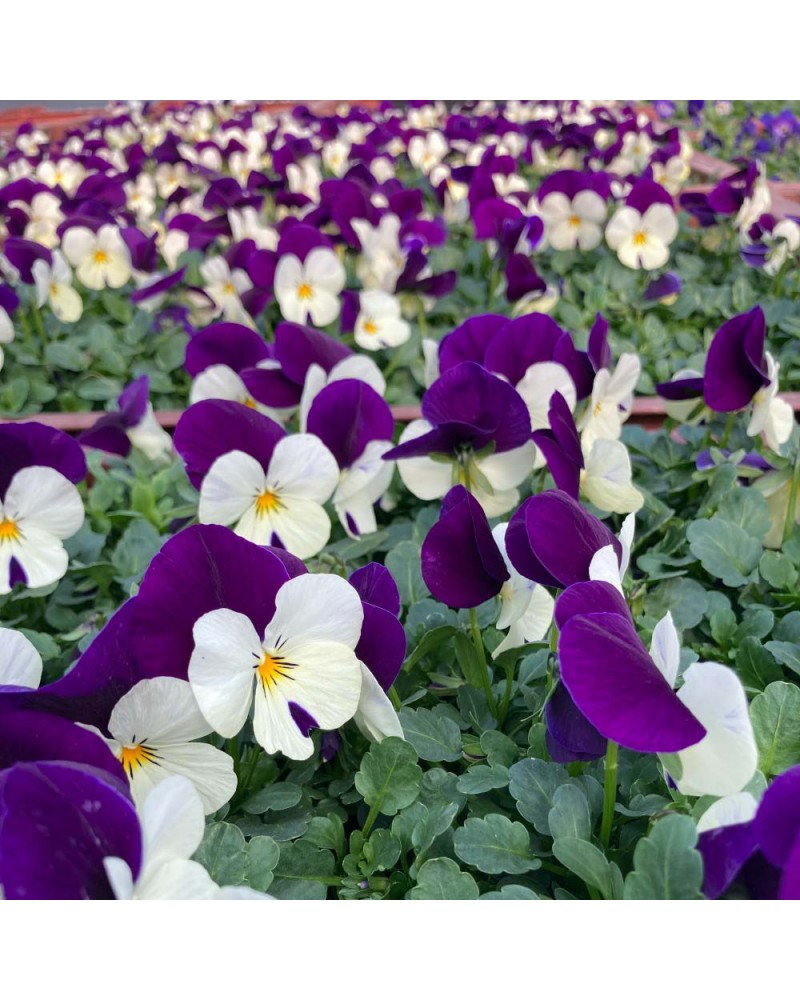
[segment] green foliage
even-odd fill
[[[695,848],[698,836],[695,822],[689,816],[669,815],[658,821],[646,838],[639,841],[633,854],[634,868],[625,880],[625,899],[700,899],[703,874],[702,857]]]

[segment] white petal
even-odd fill
[[[282,500],[290,498],[302,498],[322,505],[330,498],[338,482],[339,470],[336,460],[319,438],[312,434],[300,433],[288,436],[279,440],[274,450],[267,473],[267,484]]]
[[[240,376],[225,364],[217,364],[206,368],[195,377],[190,392],[190,403],[211,399],[231,400],[244,403],[248,396],[248,392]]]
[[[18,522],[24,536],[34,528],[60,539],[69,538],[79,530],[84,520],[84,509],[78,490],[66,477],[52,468],[40,466],[28,466],[15,474],[6,492],[4,507],[8,517]]]
[[[668,611],[659,621],[653,630],[650,651],[650,655],[656,665],[671,687],[675,688],[680,661],[680,640],[672,618],[671,612]]]
[[[286,684],[278,685],[268,689],[262,683],[256,686],[253,731],[256,741],[270,754],[281,753],[293,760],[305,760],[312,754],[315,745],[310,737],[303,735],[292,717],[289,706],[290,693],[284,691]]]
[[[155,780],[160,782],[173,775],[183,775],[191,781],[199,794],[205,814],[211,814],[228,802],[236,790],[237,782],[232,759],[226,752],[206,743],[199,742],[157,746],[160,767],[148,769],[154,772]],[[148,768],[146,764],[133,774]]]
[[[179,678],[163,676],[141,680],[117,702],[109,717],[108,729],[112,736],[122,744],[130,745],[146,741],[151,744],[185,743],[205,736],[213,730],[202,714],[189,683]]]
[[[520,485],[532,472],[537,450],[533,442],[529,441],[519,447],[505,452],[491,454],[485,458],[477,459],[474,463],[496,491],[510,490]]]
[[[631,485],[632,472],[628,453],[622,441],[599,439],[594,441],[581,480],[581,488],[586,497],[601,510],[617,513],[629,513],[640,509],[644,501],[642,494]]]
[[[258,497],[266,488],[266,477],[261,465],[252,455],[236,450],[222,455],[213,462],[201,485],[198,513],[199,523],[230,525],[254,505]]]
[[[265,649],[277,643],[279,638],[296,637],[305,641],[327,641],[344,644],[354,650],[360,637],[363,620],[363,609],[359,595],[352,586],[340,577],[330,574],[303,574],[284,583],[276,595],[276,611],[264,638]]]
[[[303,559],[311,558],[323,549],[330,537],[331,527],[329,516],[319,503],[302,497],[282,495],[280,508],[260,515],[252,507],[236,525],[236,533],[258,544],[278,544],[297,557]]]
[[[105,871],[116,900],[131,900],[134,896],[134,885],[132,873],[129,865],[123,859],[116,857],[106,857],[103,861]]]
[[[315,288],[312,296],[307,302],[307,310],[313,324],[318,327],[323,327],[333,322],[339,314],[340,308],[340,299],[323,288]]]
[[[366,383],[382,397],[386,389],[386,381],[381,371],[373,360],[362,355],[356,354],[345,358],[334,365],[328,376],[328,383],[344,379],[356,379]]]
[[[135,898],[141,900],[197,900],[218,898],[218,888],[202,865],[190,860],[172,859],[150,869],[138,880],[135,890]]]
[[[0,685],[16,686],[34,689],[39,687],[43,670],[42,659],[37,649],[24,634],[12,629],[0,627]]]
[[[75,226],[70,228],[66,231],[62,240],[62,249],[65,257],[73,267],[80,265],[94,250],[96,246],[95,234],[86,227]]]
[[[675,213],[671,207],[665,204],[658,203],[650,206],[645,212],[642,218],[642,225],[648,236],[648,244],[651,233],[662,245],[668,246],[675,238],[678,232],[678,222]]]
[[[169,460],[173,450],[171,437],[158,422],[155,416],[152,405],[148,403],[145,415],[139,423],[127,430],[127,435],[133,446],[141,451],[152,461],[162,461]]]
[[[344,287],[346,276],[344,266],[335,252],[329,248],[323,247],[317,247],[310,251],[304,262],[304,270],[310,284],[314,287],[315,291],[319,288],[327,292],[332,296],[338,296]]]
[[[638,210],[625,206],[618,209],[607,225],[605,234],[608,245],[614,250],[619,251],[620,246],[631,240],[634,233],[641,227],[641,216]]]
[[[328,376],[323,368],[316,363],[312,363],[307,371],[299,408],[299,430],[305,432],[307,428],[307,418],[313,401],[326,385],[328,381]]]
[[[589,579],[593,581],[606,582],[615,587],[619,592],[623,594],[622,581],[622,576],[616,553],[612,544],[598,550],[591,559],[589,570]]]
[[[51,584],[62,578],[68,569],[69,557],[60,540],[48,532],[29,525],[25,531],[24,538],[3,546],[0,550],[0,593],[8,592],[9,569],[11,556],[16,558],[25,573],[27,586],[33,589]]]
[[[635,513],[630,513],[624,519],[617,537],[621,544],[622,552],[620,562],[620,576],[624,577],[629,565],[635,530]]]
[[[576,389],[570,374],[564,366],[554,362],[539,362],[529,367],[522,379],[516,386],[517,391],[525,401],[531,416],[532,430],[545,429],[549,427],[548,412],[552,395],[557,391],[561,393],[570,409],[574,410],[577,399]]]
[[[208,612],[195,623],[193,633],[195,645],[188,668],[189,681],[201,711],[216,732],[227,738],[237,735],[246,720],[252,700],[256,669],[262,654],[261,640],[248,617],[225,608]]]
[[[360,731],[370,740],[379,741],[391,736],[403,739],[404,735],[399,718],[390,700],[368,668],[361,663],[362,684],[360,697],[354,720]]]
[[[717,800],[706,810],[697,822],[698,833],[702,833],[713,829],[750,822],[754,817],[758,808],[758,803],[752,794],[748,792],[739,792]]]
[[[733,670],[719,663],[694,663],[684,673],[684,682],[677,696],[706,728],[708,734],[695,745],[679,752],[683,775],[675,782],[683,795],[728,795],[742,790],[755,773],[758,761],[758,752],[748,710],[747,698],[741,683]]]
[[[142,806],[140,813],[144,844],[144,867],[143,875],[167,861],[175,859],[188,859],[198,848],[203,838],[205,827],[205,819],[199,795],[190,781],[183,776],[172,776],[154,789]]]

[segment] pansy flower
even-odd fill
[[[401,316],[401,307],[399,302],[394,296],[379,289],[360,293],[359,302],[359,312],[355,323],[354,338],[357,345],[365,350],[373,351],[396,347],[406,342],[410,336],[410,326]]]
[[[635,269],[654,270],[666,264],[669,258],[669,247],[678,234],[678,224],[669,193],[658,184],[640,179],[628,195],[625,205],[617,209],[606,227],[606,241],[625,266]]]
[[[62,542],[77,532],[85,519],[83,504],[75,484],[85,476],[86,464],[80,446],[64,433],[35,423],[0,425],[0,595],[8,593],[16,583],[23,582],[28,588],[39,588],[55,582],[66,573],[69,559]]]
[[[277,545],[302,558],[313,556],[323,548],[330,536],[330,522],[323,505],[331,496],[339,480],[339,469],[335,458],[317,436],[306,433],[287,435],[279,425],[265,416],[238,403],[210,400],[195,404],[181,417],[174,436],[175,448],[184,460],[190,480],[200,491],[198,516],[201,523],[233,525],[236,533],[258,544]]]
[[[172,442],[169,435],[158,422],[149,399],[149,379],[147,375],[142,375],[127,386],[118,399],[118,410],[101,416],[89,430],[82,433],[79,438],[80,443],[86,447],[95,447],[114,454],[126,456],[136,447],[152,460],[168,460],[172,453]]]
[[[464,362],[449,369],[427,390],[422,401],[422,419],[411,422],[401,434],[399,445],[384,455],[387,460],[397,460],[401,478],[410,491],[424,500],[441,498],[454,483],[463,483],[476,496],[489,516],[501,515],[515,506],[520,497],[516,488],[531,472],[536,448],[530,440],[530,418],[524,401],[512,387],[474,362]]]
[[[86,287],[95,290],[100,290],[106,287],[115,288],[121,287],[131,278],[131,264],[130,253],[117,227],[113,225],[102,225],[96,233],[90,229],[82,226],[71,226],[63,236],[62,245],[63,253],[67,260],[76,270],[76,276]]]
[[[314,247],[302,261],[293,254],[286,254],[280,257],[275,271],[274,291],[284,319],[301,324],[310,321],[316,326],[326,326],[335,320],[340,310],[339,295],[344,287],[346,278],[344,267],[335,252],[327,247]]]
[[[60,322],[71,323],[77,322],[82,315],[83,305],[81,297],[72,284],[72,272],[66,260],[60,251],[56,250],[52,256],[52,264],[48,265],[47,261],[40,258],[32,264],[32,273],[37,293],[37,304],[40,309],[47,303]]]

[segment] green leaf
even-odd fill
[[[84,372],[87,366],[87,356],[77,347],[73,343],[66,341],[61,341],[48,344],[45,351],[45,358],[47,363],[57,369],[62,369],[72,372]]]
[[[645,839],[639,841],[634,852],[634,869],[625,879],[625,899],[643,900],[648,899],[702,899],[703,864],[701,855],[695,848],[698,836],[694,820],[689,816],[673,814],[658,821]]]
[[[462,757],[461,731],[456,722],[429,709],[422,708],[418,709],[405,708],[400,711],[399,716],[405,738],[414,748],[421,759],[431,762],[454,762]]]
[[[117,571],[119,580],[124,589],[128,590],[133,583],[138,583],[154,556],[161,546],[162,538],[150,522],[140,519],[131,522],[124,531],[111,556],[111,561]]]
[[[538,900],[542,898],[532,890],[524,886],[515,884],[508,884],[503,886],[499,891],[494,891],[482,894],[480,898],[482,900]]]
[[[450,639],[459,631],[455,626],[447,625],[441,625],[426,632],[419,644],[407,658],[404,664],[404,669],[408,669],[424,656],[428,654]]]
[[[454,837],[455,852],[461,860],[488,874],[520,874],[540,867],[541,862],[533,857],[530,846],[530,834],[523,824],[511,820],[500,814],[491,814],[483,818],[469,818],[464,826],[456,831]]]
[[[759,563],[759,572],[766,582],[778,590],[789,590],[793,588],[798,578],[798,571],[791,559],[783,553],[771,551],[764,551]]]
[[[510,780],[508,769],[502,765],[476,765],[470,768],[458,778],[458,790],[468,795],[476,795],[508,786]]]
[[[246,881],[248,866],[247,846],[242,832],[235,825],[224,822],[217,822],[207,826],[203,840],[194,855],[194,860],[201,864],[218,885],[241,885]]]
[[[517,761],[520,752],[516,743],[506,735],[498,731],[488,730],[481,735],[480,740],[481,748],[486,755],[489,765],[497,764],[509,767]]]
[[[645,605],[648,613],[659,620],[667,611],[671,611],[675,626],[679,629],[693,628],[700,623],[705,615],[708,605],[708,596],[706,591],[697,581],[683,577],[664,581],[646,598]]]
[[[247,844],[247,882],[252,888],[265,893],[273,881],[273,872],[279,860],[280,850],[278,843],[269,836],[255,836]]]
[[[800,689],[794,684],[782,681],[778,681],[769,684],[765,691],[755,697],[750,705],[750,715],[759,751],[760,769],[767,776],[779,774],[800,761]]]
[[[748,635],[741,642],[736,652],[736,668],[742,682],[745,686],[763,690],[772,682],[782,678],[782,673],[771,653],[764,647],[759,639]]]
[[[315,816],[310,820],[304,840],[316,847],[333,850],[337,855],[344,851],[345,839],[344,825],[340,817],[335,812],[327,816]]]
[[[718,506],[718,515],[731,523],[736,525],[743,529],[748,535],[761,541],[771,526],[771,518],[769,508],[766,501],[760,492],[752,488],[739,487],[726,493]]]
[[[417,875],[417,884],[408,894],[410,899],[469,900],[477,899],[479,895],[478,887],[473,877],[467,873],[462,872],[454,861],[448,858],[438,858],[427,861],[421,866]]]
[[[401,850],[401,841],[387,829],[379,829],[374,831],[364,844],[362,849],[367,868],[364,874],[371,874],[377,871],[384,871],[393,867],[398,860]]]
[[[591,819],[589,805],[587,798],[583,791],[575,785],[565,784],[558,788],[553,797],[553,805],[548,815],[548,823],[551,835],[554,839],[563,838],[574,838],[588,841],[591,836]]]
[[[377,744],[363,757],[360,768],[355,777],[355,787],[369,806],[376,806],[383,815],[392,816],[415,801],[419,794],[422,772],[416,762],[417,754],[409,743],[394,737],[390,737]]]
[[[319,849],[303,840],[281,844],[279,861],[275,867],[273,881],[270,887],[270,894],[281,899],[322,900],[327,896],[328,886],[337,884],[338,880],[334,878],[335,859],[329,851]]]
[[[423,580],[421,569],[420,546],[412,541],[405,541],[400,543],[388,553],[385,559],[385,564],[398,586],[402,603],[407,606],[428,595],[429,591]]]
[[[557,789],[569,780],[566,770],[559,764],[531,758],[527,758],[514,764],[509,771],[511,777],[510,791],[517,804],[517,808],[521,815],[532,824],[539,833],[550,835],[549,816]]]
[[[553,841],[553,854],[561,863],[580,878],[587,884],[599,890],[606,900],[614,898],[616,885],[615,870],[600,850],[588,841],[571,837],[561,837]]]
[[[766,647],[778,662],[787,667],[796,674],[800,675],[800,645],[791,642],[781,641],[770,641],[765,644]]]
[[[687,535],[693,555],[700,560],[705,570],[714,577],[719,578],[729,587],[741,587],[749,583],[750,575],[757,566],[762,553],[762,543],[736,524],[716,515],[708,520],[693,521],[687,528]]]
[[[302,788],[298,785],[291,782],[282,782],[267,786],[246,800],[242,807],[244,812],[255,815],[262,814],[270,810],[280,811],[291,808],[299,803],[302,797]]]

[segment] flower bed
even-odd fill
[[[630,108],[571,103],[280,108],[193,104],[121,109],[68,126],[52,139],[33,125],[18,128],[0,162],[0,343],[0,676],[0,884],[6,897],[245,898],[687,898],[800,894],[800,829],[787,805],[800,793],[800,640],[797,395],[777,391],[797,384],[797,227],[787,190],[767,181],[757,163],[732,172],[692,154],[686,135]]]

